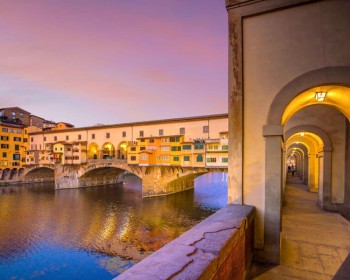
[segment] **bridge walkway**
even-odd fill
[[[326,279],[350,279],[350,222],[339,214],[325,211],[318,207],[317,202],[318,194],[308,192],[305,185],[300,183],[299,177],[290,175],[287,182],[285,204],[283,208],[282,234],[281,247],[281,256],[280,265],[275,266],[258,263],[254,263],[250,278],[262,280],[267,279],[271,280],[311,279],[319,280]]]

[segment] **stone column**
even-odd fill
[[[319,204],[322,208],[331,210],[331,203],[332,199],[331,194],[331,170],[332,152],[332,148],[328,147],[324,147],[322,152],[320,152],[318,156],[319,158]]]
[[[349,216],[350,214],[350,125],[349,121],[346,120],[346,145],[345,164],[345,180],[344,199],[344,204],[346,208],[349,208]]]
[[[311,192],[316,192],[318,191],[318,187],[317,180],[318,182],[316,175],[318,176],[318,174],[316,174],[316,170],[317,162],[316,154],[309,154],[309,160],[308,179],[308,187]]]
[[[265,229],[264,236],[264,252],[262,257],[266,262],[279,264],[280,259],[280,235],[281,229],[282,187],[283,157],[282,151],[283,143],[283,137],[282,139],[283,131],[282,126],[278,125],[270,125],[268,126],[264,126],[263,131],[265,139],[265,208],[265,214],[264,216],[265,220],[264,225]]]
[[[303,183],[306,184],[308,183],[308,158],[307,154],[304,154],[304,158],[303,163],[304,167],[303,178]]]
[[[228,9],[229,31],[229,100],[228,104],[229,110],[229,149],[228,154],[229,158],[228,169],[228,203],[243,204],[243,102],[242,79],[242,30],[242,24],[241,20],[240,9]]]

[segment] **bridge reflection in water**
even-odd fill
[[[124,184],[80,189],[54,190],[52,184],[41,184],[5,187],[0,189],[0,279],[8,279],[12,277],[24,278],[39,277],[52,279],[69,277],[82,278],[110,279],[181,234],[226,204],[227,196],[227,175],[222,173],[211,173],[198,178],[195,189],[164,197],[141,199],[141,181],[135,176],[127,177]]]

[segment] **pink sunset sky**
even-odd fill
[[[18,106],[34,114],[50,120],[68,122],[78,126],[86,126],[98,123],[108,124],[223,113],[227,113],[227,14],[224,0],[29,0],[2,0],[0,6],[0,108]]]

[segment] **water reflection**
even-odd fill
[[[41,184],[5,187],[0,189],[0,279],[7,279],[19,277],[31,277],[52,279],[61,278],[65,275],[76,275],[76,278],[111,278],[167,243],[177,237],[197,223],[226,204],[227,196],[227,175],[211,174],[197,178],[195,189],[164,197],[141,199],[141,182],[137,177],[129,176],[124,184],[96,187],[92,188],[55,191],[52,184]]]

